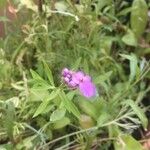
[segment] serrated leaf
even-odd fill
[[[135,34],[138,39],[142,34],[144,31],[147,24],[148,18],[148,7],[145,0],[134,0],[132,4],[131,18],[130,23],[131,21],[131,27]]]
[[[148,120],[145,114],[144,115],[144,111],[132,100],[129,100],[125,102],[133,109],[133,110],[139,118],[140,119],[143,126],[143,128],[145,128],[146,129],[148,124]]]
[[[58,109],[53,112],[50,117],[50,121],[52,121],[52,122],[60,120],[65,116],[66,110],[61,108],[62,109]]]
[[[122,41],[127,45],[132,46],[137,46],[137,40],[133,32],[131,31],[133,30],[128,29],[127,33],[122,37]]]
[[[65,107],[68,111],[72,113],[78,118],[80,118],[80,113],[78,109],[75,105],[71,100],[71,99],[68,98],[66,94],[62,91],[59,96],[60,96],[60,98],[62,101]]]
[[[115,150],[143,150],[143,148],[141,144],[137,141],[130,135],[125,135],[121,136],[117,141],[114,141],[114,144]]]

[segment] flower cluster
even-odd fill
[[[62,71],[62,75],[63,81],[69,86],[67,87],[71,87],[71,88],[75,89],[79,88],[80,91],[83,95],[84,96],[88,98],[92,97],[96,95],[96,88],[92,81],[91,77],[88,75],[87,75],[81,71],[77,71],[77,72],[70,70],[66,68],[65,67]]]

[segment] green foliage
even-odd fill
[[[68,99],[70,98],[62,91],[60,95],[59,96],[62,102],[62,103],[64,106],[68,111],[73,113],[75,117],[76,116],[78,118],[80,118],[80,113],[78,109],[71,100],[72,99]]]
[[[65,115],[65,111],[66,113],[65,109],[58,109],[56,110],[52,113],[52,114],[50,118],[50,121],[54,122],[53,121],[61,120]]]
[[[145,0],[134,0],[132,5],[131,18],[131,27],[134,32],[136,36],[137,37],[139,38],[144,31],[147,24],[148,16],[148,8],[146,3]]]
[[[140,128],[147,128],[149,119],[146,115],[150,107],[144,103],[144,99],[148,100],[150,89],[149,82],[150,76],[149,51],[150,35],[146,24],[149,24],[148,11],[150,7],[150,3],[143,0],[134,0],[130,2],[118,0],[105,0],[92,1],[88,0],[77,3],[74,1],[52,1],[44,0],[43,7],[38,6],[31,0],[14,0],[14,6],[17,10],[17,18],[11,25],[6,16],[1,16],[0,19],[4,24],[7,35],[0,42],[0,120],[0,149],[90,149],[95,148],[103,150],[108,150],[113,143],[115,150],[128,149],[142,149],[140,142],[135,140],[132,134],[135,130],[140,130]],[[90,75],[97,89],[97,95],[89,99],[83,97],[79,90],[67,87],[61,79],[61,70],[66,67],[75,71],[80,70]],[[5,1],[0,1],[0,7],[4,6]]]
[[[143,149],[140,143],[133,138],[132,136],[128,135],[122,135],[124,136],[120,137],[120,141],[116,142],[115,143],[115,150],[119,150],[122,149],[127,150],[131,150],[135,149],[138,150],[142,150]]]
[[[133,110],[140,119],[142,124],[145,129],[147,128],[148,124],[148,120],[145,115],[143,110],[141,109],[139,109],[141,108],[136,105],[138,104],[136,104],[131,100],[129,100],[125,102],[133,109]]]
[[[137,46],[137,40],[133,32],[131,31],[133,30],[128,29],[127,34],[124,35],[122,39],[122,41],[126,44],[130,46]]]

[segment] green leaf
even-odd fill
[[[115,150],[143,150],[143,148],[141,144],[137,141],[130,135],[124,135],[120,137],[119,138],[116,142],[115,140],[114,143]]]
[[[49,96],[49,94],[48,90],[43,90],[41,93],[41,90],[31,89],[30,88],[30,92],[28,93],[30,93],[29,97],[30,101],[42,101],[45,97]]]
[[[37,73],[31,69],[30,71],[33,78],[34,84],[33,88],[36,89],[54,89],[55,87],[47,83],[47,81],[46,81]]]
[[[97,84],[99,84],[109,79],[113,72],[114,71],[108,71],[110,72],[106,72],[106,73],[101,75],[94,79],[94,83]]]
[[[14,146],[13,145],[12,143],[7,143],[9,144],[1,144],[0,146],[0,150],[12,150]]]
[[[132,7],[127,7],[129,8],[125,8],[118,13],[117,16],[124,16],[131,12],[132,11]]]
[[[127,100],[126,102],[133,110],[139,118],[140,119],[143,126],[143,128],[145,128],[146,129],[148,124],[148,120],[143,110],[132,100]]]
[[[67,110],[72,113],[79,119],[80,117],[80,113],[78,109],[75,105],[71,100],[72,99],[69,99],[67,95],[62,91],[59,95],[61,100],[62,100],[63,103]]]
[[[44,80],[39,74],[34,71],[35,70],[30,69],[31,74],[33,79]]]
[[[113,41],[115,41],[114,37],[108,36],[104,36],[100,39],[100,43],[101,49],[105,49],[104,50],[109,56],[110,52],[112,45]]]
[[[142,34],[144,31],[147,24],[148,18],[148,7],[145,0],[134,0],[132,4],[131,18],[130,23],[131,21],[131,27],[135,34],[138,39]]]
[[[58,120],[53,123],[53,128],[55,129],[59,129],[64,127],[69,124],[70,124],[70,119],[66,117],[64,117],[60,120]]]
[[[34,117],[38,116],[38,115],[43,113],[45,110],[50,101],[52,100],[59,94],[60,90],[61,89],[57,89],[56,91],[51,92],[51,94],[43,100],[43,101],[39,106],[33,116]]]
[[[66,110],[64,109],[58,109],[56,110],[52,113],[50,117],[50,121],[54,122],[55,121],[60,120],[65,116]]]
[[[137,44],[137,40],[133,32],[131,31],[133,30],[128,29],[127,33],[122,37],[122,41],[127,45],[131,46],[135,46],[136,48]]]
[[[98,6],[99,10],[100,10],[106,6],[108,5],[108,6],[112,5],[113,1],[112,0],[108,0],[104,1],[105,0],[99,0],[98,2]]]
[[[84,65],[83,63],[84,71],[85,73],[89,74],[89,69],[88,62],[85,58],[84,61]]]
[[[47,99],[44,99],[43,101],[39,106],[33,116],[33,118],[39,115],[40,113],[41,115],[46,108],[49,102],[49,101],[48,97]]]
[[[81,115],[79,122],[81,127],[84,129],[87,129],[92,127],[95,126],[95,121],[93,121],[93,119],[89,116],[85,115]]]
[[[44,66],[44,70],[50,83],[50,84],[54,86],[54,82],[51,70],[50,69],[45,61],[43,61]]]
[[[72,66],[71,68],[74,68],[72,69],[77,70],[79,67],[81,63],[82,58],[80,56]]]
[[[103,126],[103,124],[107,123],[111,117],[109,113],[108,115],[108,113],[104,111],[102,112],[101,113],[97,120],[97,124],[99,127]]]
[[[72,90],[74,91],[71,91],[66,94],[68,98],[68,99],[72,100],[76,93],[76,90]]]
[[[14,128],[13,130],[15,119],[15,108],[13,102],[9,101],[7,104],[6,110],[6,114],[4,120],[4,125],[6,129],[8,135],[10,139],[13,139],[13,134]]]
[[[129,60],[130,62],[130,73],[129,82],[133,81],[133,80],[135,76],[137,71],[138,65],[137,66],[138,62],[137,57],[133,54],[129,55],[121,54],[119,55],[122,56],[124,58]]]
[[[87,100],[88,99],[79,98],[78,105],[79,103],[79,106],[83,112],[90,116],[96,120],[97,118],[97,114],[98,116],[97,111],[93,103]]]

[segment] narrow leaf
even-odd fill
[[[45,110],[50,101],[51,100],[52,100],[59,94],[60,90],[59,88],[58,90],[51,92],[51,94],[43,100],[44,101],[40,104],[35,113],[33,116],[34,117],[38,116],[38,115],[43,113]]]
[[[60,98],[64,104],[64,105],[68,111],[72,113],[78,118],[80,118],[80,113],[78,109],[75,105],[71,100],[71,99],[68,98],[66,94],[62,91],[59,96],[60,96]]]
[[[54,82],[51,70],[50,69],[45,61],[43,61],[44,67],[45,72],[50,83],[50,84],[54,86]]]

